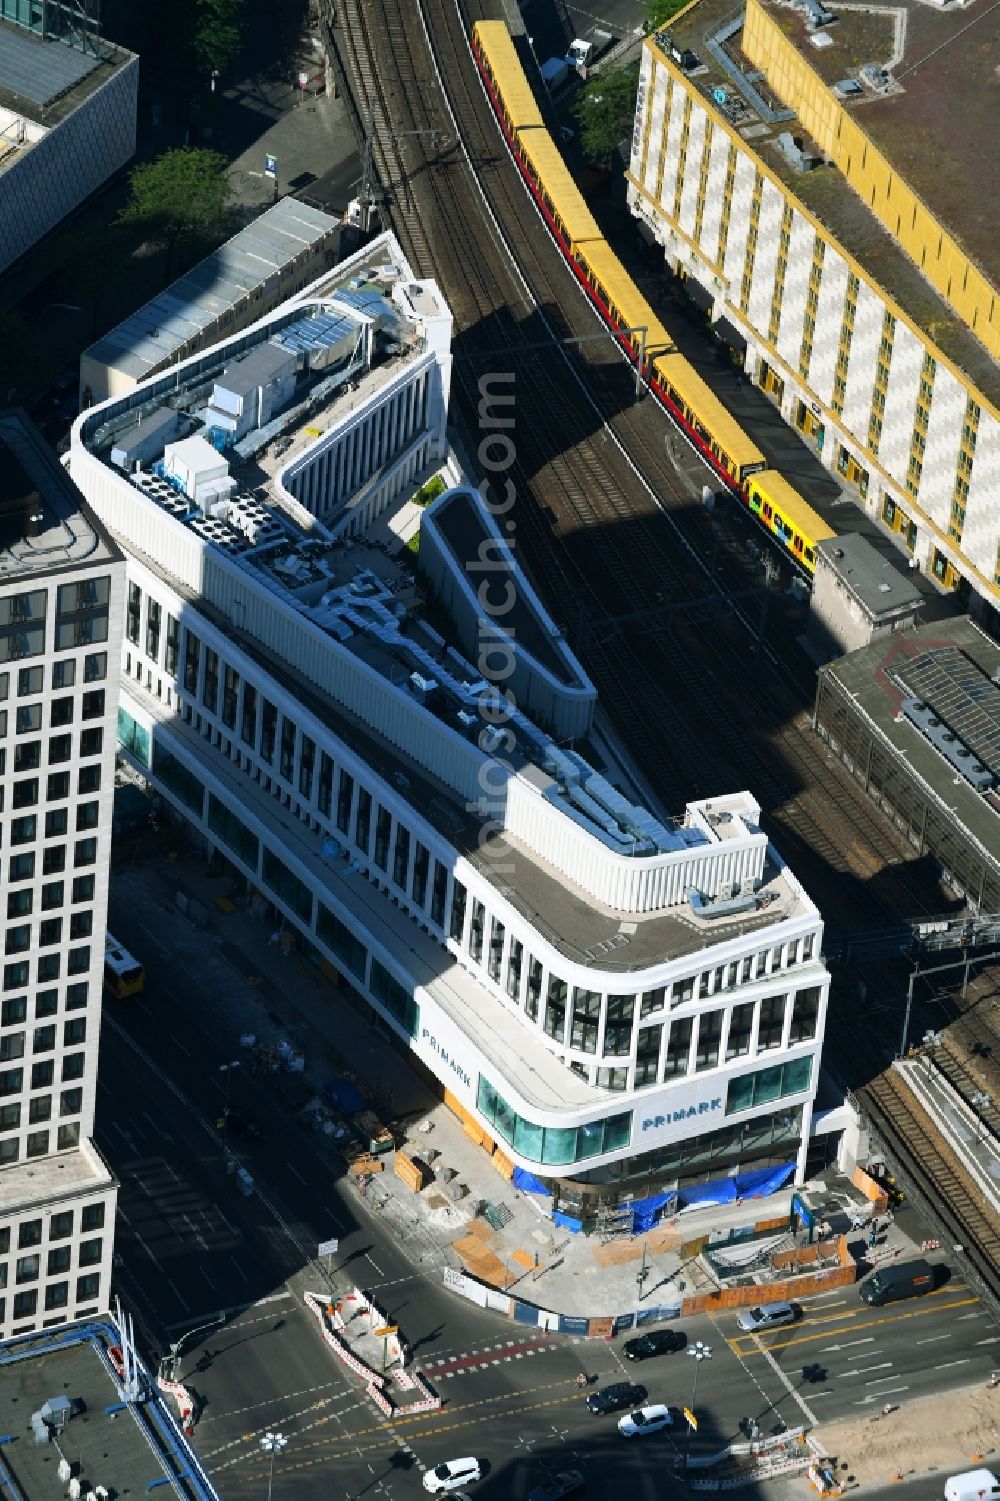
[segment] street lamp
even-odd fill
[[[224,1109],[223,1109],[221,1129],[224,1146],[225,1142],[228,1119],[232,1072],[240,1067],[240,1062],[236,1060],[219,1066],[219,1071],[225,1075]]]
[[[650,1269],[647,1262],[647,1246],[644,1239],[642,1250],[642,1264],[640,1269],[636,1275],[636,1281],[638,1292],[638,1298],[641,1302],[643,1295],[644,1285],[650,1274]]]
[[[942,1045],[942,1038],[940,1032],[929,1030],[923,1034],[922,1043],[925,1049],[926,1065],[926,1075],[930,1078],[933,1053]]]
[[[696,1398],[700,1366],[702,1362],[712,1358],[712,1348],[701,1341],[696,1341],[686,1347],[686,1354],[695,1360],[693,1387],[690,1406],[684,1457],[684,1468],[687,1470],[692,1428],[692,1419],[696,1419]]]
[[[281,1433],[268,1431],[260,1438],[261,1448],[264,1453],[270,1455],[270,1462],[267,1498],[271,1501],[274,1468],[276,1457],[288,1443],[288,1439]]]
[[[987,1092],[980,1090],[973,1093],[970,1097],[970,1103],[977,1112],[976,1131],[976,1142],[981,1141],[983,1121],[980,1113],[992,1104],[992,1098]]]
[[[225,1311],[220,1311],[216,1318],[210,1322],[192,1329],[186,1333],[177,1341],[170,1346],[168,1354],[161,1362],[161,1368],[167,1380],[172,1381],[176,1380],[180,1354],[183,1347],[197,1335],[225,1322]]]

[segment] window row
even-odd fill
[[[631,1138],[632,1112],[628,1111],[595,1122],[569,1127],[542,1126],[519,1115],[484,1077],[480,1074],[477,1095],[477,1108],[501,1137],[521,1155],[537,1163],[545,1165],[568,1165],[627,1147]]]
[[[34,1316],[38,1310],[38,1289],[30,1289],[15,1294],[12,1307],[12,1316],[15,1321]],[[97,1298],[100,1288],[100,1273],[91,1273],[76,1278],[76,1304]],[[68,1307],[69,1282],[53,1283],[45,1289],[44,1306],[46,1311]],[[4,1322],[6,1311],[6,1298],[0,1296],[0,1323]]]
[[[42,1275],[42,1254],[36,1250],[16,1258],[12,1265],[5,1261],[0,1261],[0,1289],[7,1288],[11,1272],[13,1272],[13,1285],[20,1286],[38,1281]],[[45,1277],[61,1275],[71,1270],[73,1265],[73,1245],[66,1244],[55,1246],[49,1250],[45,1259]],[[81,1268],[99,1265],[103,1254],[103,1238],[99,1236],[78,1242],[76,1265]]]
[[[12,855],[8,862],[8,879],[11,884],[34,880],[36,874],[43,876],[58,875],[67,869],[67,860],[71,855],[72,869],[83,869],[96,865],[98,841],[96,837],[74,840],[71,850],[68,845],[44,846],[41,851],[31,850]]]
[[[10,766],[14,774],[18,775],[40,769],[44,761],[47,766],[61,765],[74,759],[74,738],[72,733],[49,734],[47,741],[35,740],[19,741],[14,745]],[[80,731],[76,748],[79,759],[87,759],[101,754],[103,747],[103,727],[97,726]],[[8,768],[7,747],[0,747],[0,775],[6,775]],[[41,729],[41,723],[31,726],[32,730]],[[0,728],[4,722],[0,716]]]
[[[42,1245],[44,1240],[45,1223],[41,1217],[22,1221],[18,1228],[16,1246],[19,1251]],[[68,1209],[51,1213],[48,1223],[48,1242],[66,1238],[72,1235],[76,1226],[76,1210]],[[79,1229],[81,1233],[88,1234],[104,1228],[106,1219],[106,1205],[102,1200],[83,1206],[79,1212]],[[11,1226],[0,1226],[0,1257],[10,1254],[13,1241]]]
[[[0,1027],[5,1028],[26,1023],[28,1010],[28,997],[23,995],[16,997],[5,997],[0,1003]],[[55,988],[35,991],[33,1018],[37,1020],[56,1015],[59,1008],[59,991]],[[89,997],[89,984],[85,982],[73,982],[65,988],[64,1009],[68,1011],[78,1011],[86,1008]]]
[[[65,955],[59,952],[40,955],[35,962],[35,981],[40,984],[48,984],[60,978],[64,956],[66,976],[89,973],[91,965],[91,945],[85,944],[68,950]],[[3,989],[5,993],[22,989],[30,984],[31,963],[27,960],[19,960],[3,964]]]

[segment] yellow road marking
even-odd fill
[[[782,1349],[795,1345],[814,1342],[821,1338],[829,1338],[832,1331],[827,1328],[812,1334],[805,1334],[782,1340],[775,1340],[766,1344],[759,1344],[757,1335],[747,1334],[731,1337],[725,1336],[726,1342],[736,1354],[744,1356]],[[920,1307],[901,1314],[888,1315],[851,1324],[849,1332],[876,1327],[908,1319],[927,1316],[941,1310],[974,1304],[981,1300],[974,1296],[947,1303],[939,1303],[931,1307]]]

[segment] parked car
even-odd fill
[[[686,1335],[679,1331],[669,1330],[659,1330],[649,1332],[627,1341],[623,1347],[625,1358],[634,1361],[640,1361],[663,1354],[676,1353],[687,1348],[688,1341]]]
[[[218,1129],[235,1138],[250,1141],[259,1140],[263,1134],[261,1126],[252,1116],[244,1115],[232,1110],[224,1112],[218,1123]]]
[[[457,1491],[459,1487],[480,1480],[482,1473],[479,1461],[474,1456],[446,1461],[423,1474],[423,1487],[428,1493],[435,1494]]]
[[[644,1401],[647,1395],[645,1387],[637,1383],[621,1382],[605,1387],[587,1397],[586,1404],[591,1413],[605,1414],[636,1406]]]
[[[528,1496],[528,1501],[561,1501],[580,1492],[585,1485],[583,1471],[573,1470],[558,1473],[542,1484],[532,1489]]]
[[[740,1329],[750,1332],[755,1332],[792,1323],[796,1320],[797,1314],[793,1305],[786,1302],[774,1302],[774,1303],[758,1305],[745,1310],[738,1316],[737,1322]]]
[[[672,1426],[674,1419],[668,1407],[663,1404],[652,1404],[637,1409],[622,1417],[618,1423],[618,1429],[621,1435],[628,1438],[646,1435]]]

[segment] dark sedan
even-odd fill
[[[607,1414],[629,1407],[638,1406],[646,1399],[647,1392],[644,1386],[635,1383],[621,1382],[605,1387],[587,1397],[586,1403],[590,1411],[596,1414]]]
[[[682,1332],[671,1330],[652,1331],[627,1341],[624,1346],[624,1355],[628,1360],[639,1361],[664,1354],[677,1353],[685,1349],[688,1343],[687,1337]]]
[[[260,1139],[263,1134],[260,1124],[251,1116],[241,1114],[235,1111],[229,1110],[220,1117],[217,1123],[217,1129],[223,1133],[245,1141],[255,1141]]]

